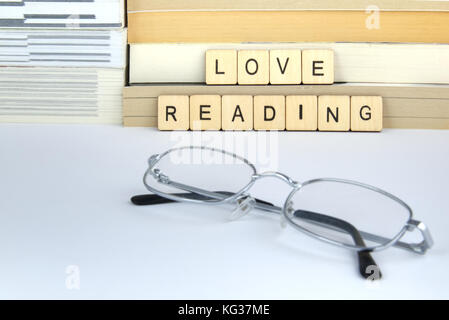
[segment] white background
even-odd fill
[[[135,207],[128,201],[132,195],[146,193],[141,180],[149,156],[179,144],[182,137],[194,142],[220,141],[234,139],[240,143],[265,141],[266,137],[255,132],[226,135],[222,132],[202,133],[198,139],[188,132],[174,134],[146,128],[124,128],[116,126],[62,125],[2,125],[0,133],[0,298],[58,298],[62,299],[95,298],[162,298],[201,299],[362,298],[388,299],[393,298],[449,298],[449,189],[449,131],[415,130],[385,130],[381,133],[320,133],[293,132],[271,133],[271,166],[301,181],[318,177],[335,177],[359,180],[385,189],[405,200],[414,210],[415,218],[424,221],[431,230],[436,245],[423,257],[396,248],[373,254],[383,273],[383,280],[372,285],[361,278],[357,270],[356,255],[352,252],[319,242],[290,228],[281,229],[278,217],[254,211],[240,220],[229,222],[229,209],[196,205],[170,204],[148,207]],[[264,179],[255,185],[257,196],[281,204],[290,190],[286,184],[276,180]],[[80,288],[71,290],[66,287],[68,265],[79,268]],[[255,163],[264,161],[256,155]]]

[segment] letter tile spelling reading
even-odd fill
[[[296,95],[294,96],[286,96],[286,130],[308,130],[313,131],[317,130],[318,126],[317,115],[317,96],[305,96]]]
[[[272,96],[254,96],[254,130],[285,130],[285,96],[277,95]]]
[[[158,130],[189,130],[189,96],[185,95],[164,95],[158,97]]]
[[[321,131],[350,131],[350,96],[318,96],[318,129]]]
[[[382,97],[378,96],[361,96],[325,95],[321,96],[299,95],[290,95],[286,97],[282,95],[260,95],[256,96],[246,95],[194,95],[190,96],[180,95],[163,95],[158,97],[158,130],[221,130],[275,130],[302,131],[306,130],[333,131],[382,131],[383,112]]]
[[[378,96],[351,96],[351,131],[381,131],[383,126],[382,97]]]
[[[190,98],[190,130],[221,130],[221,95],[191,95]]]
[[[223,95],[222,98],[222,130],[253,130],[253,97],[250,95]]]

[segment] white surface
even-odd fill
[[[449,225],[448,202],[449,160],[449,131],[387,130],[379,134],[347,133],[309,133],[287,132],[269,134],[272,143],[271,166],[300,180],[326,176],[355,179],[381,187],[404,199],[414,210],[416,218],[425,222],[432,232],[436,245],[423,257],[394,248],[373,254],[385,277],[375,285],[370,285],[358,275],[355,253],[318,242],[289,228],[282,230],[278,218],[255,211],[238,221],[229,222],[227,209],[195,205],[175,204],[136,208],[128,202],[131,195],[145,193],[141,180],[149,155],[163,151],[179,142],[179,138],[226,141],[237,139],[240,146],[249,141],[264,142],[267,137],[256,132],[232,134],[204,133],[198,138],[191,133],[171,133],[142,128],[124,128],[116,126],[13,125],[1,124],[0,132],[0,298],[206,298],[380,298],[449,298]],[[290,189],[281,182],[267,179],[254,187],[256,196],[281,203]],[[80,271],[80,290],[66,289],[66,267],[77,265]]]

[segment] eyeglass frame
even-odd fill
[[[371,252],[383,250],[392,246],[400,248],[420,254],[425,254],[427,250],[431,248],[434,243],[429,230],[423,222],[413,219],[413,212],[409,205],[399,198],[388,192],[376,187],[356,181],[336,178],[320,178],[308,180],[300,183],[280,172],[274,171],[270,171],[258,173],[255,165],[250,162],[245,158],[225,150],[204,146],[186,146],[182,147],[172,148],[160,154],[154,154],[148,160],[148,168],[143,177],[143,183],[148,190],[161,197],[174,201],[201,204],[217,205],[239,201],[251,196],[245,193],[253,186],[256,181],[266,177],[273,177],[281,180],[285,182],[293,188],[287,197],[282,208],[277,206],[273,206],[255,202],[254,208],[279,214],[292,226],[296,229],[318,240],[340,247],[357,251],[367,251]],[[319,182],[335,182],[358,186],[375,192],[385,196],[397,202],[408,211],[408,220],[396,235],[390,239],[362,231],[358,231],[363,238],[382,244],[366,247],[361,247],[341,242],[327,238],[298,225],[294,222],[290,216],[291,210],[291,198],[304,186]],[[227,196],[219,193],[205,190],[170,180],[168,176],[163,173],[154,166],[166,155],[175,151],[180,151],[187,149],[196,149],[217,152],[233,157],[248,165],[253,171],[250,181],[242,188],[231,196]],[[147,178],[150,174],[157,182],[183,190],[202,195],[217,200],[201,200],[182,197],[167,193],[162,192],[157,189],[150,186],[147,182]],[[423,240],[417,243],[408,243],[399,241],[407,231],[411,232],[417,229],[421,233]]]

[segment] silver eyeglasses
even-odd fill
[[[271,171],[258,173],[255,166],[243,157],[223,150],[207,147],[190,146],[171,149],[163,153],[151,156],[148,161],[149,166],[142,179],[145,186],[152,194],[140,195],[130,198],[134,205],[152,205],[173,202],[184,202],[213,205],[230,204],[236,206],[231,214],[231,219],[236,219],[252,210],[257,209],[280,215],[282,226],[288,225],[316,239],[357,252],[360,274],[365,278],[370,278],[374,271],[380,279],[380,271],[370,252],[382,250],[392,246],[404,249],[422,255],[434,244],[429,231],[423,223],[414,219],[411,208],[403,201],[395,196],[379,188],[355,181],[332,178],[322,178],[309,180],[301,183],[280,172]],[[292,189],[286,198],[282,207],[276,206],[269,202],[254,198],[249,193],[250,188],[259,180],[266,177],[274,177],[286,182]],[[405,234],[418,229],[420,238],[415,242],[402,240]]]

